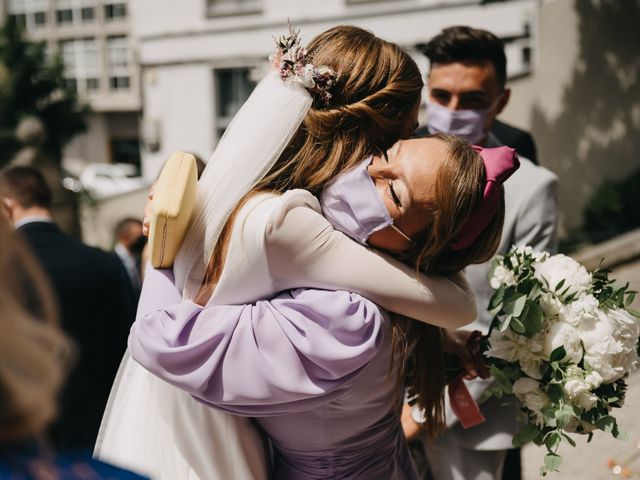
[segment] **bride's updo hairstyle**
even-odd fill
[[[354,166],[364,158],[389,147],[401,138],[409,138],[416,127],[410,115],[420,101],[423,83],[419,69],[411,57],[396,45],[376,37],[373,33],[354,26],[337,26],[318,35],[306,48],[313,54],[313,64],[327,66],[340,73],[338,81],[330,90],[331,98],[327,104],[314,96],[313,104],[298,130],[274,166],[258,184],[257,189],[282,192],[300,187],[318,195],[326,184],[340,172]]]

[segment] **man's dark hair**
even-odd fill
[[[445,63],[469,60],[484,60],[489,61],[493,64],[500,89],[504,88],[506,81],[506,57],[502,40],[489,31],[463,26],[454,26],[445,29],[425,44],[418,45],[424,55],[428,57],[432,65],[436,63]]]
[[[4,195],[13,199],[23,208],[38,207],[50,209],[52,205],[52,193],[42,173],[35,168],[23,166],[18,166],[14,167],[10,167],[0,171],[0,192]]]
[[[117,239],[124,234],[127,229],[132,225],[138,226],[142,226],[143,223],[140,219],[132,217],[128,217],[119,221],[116,225],[114,231]]]

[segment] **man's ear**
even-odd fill
[[[0,198],[2,203],[1,208],[1,213],[8,221],[13,221],[13,211],[15,207],[16,203],[14,199],[9,197],[3,196]]]
[[[502,96],[497,106],[496,111],[496,115],[500,114],[504,109],[507,105],[510,99],[511,90],[509,88],[505,88],[503,91]]]

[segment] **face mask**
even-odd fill
[[[427,127],[430,133],[444,133],[463,137],[467,139],[470,143],[474,144],[480,141],[486,136],[487,132],[484,127],[488,116],[498,103],[500,99],[487,109],[479,110],[451,110],[436,103],[429,102],[427,105]]]
[[[366,243],[371,234],[384,228],[390,226],[406,239],[412,242],[410,238],[393,225],[393,221],[367,169],[371,162],[371,156],[363,161],[356,167],[340,175],[327,186],[322,193],[320,202],[322,207],[323,214],[335,228],[363,244]]]

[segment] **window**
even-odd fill
[[[98,45],[96,39],[90,38],[85,39],[80,39],[68,40],[61,43],[60,47],[65,67],[65,76],[67,80],[67,85],[75,89],[80,93],[86,93],[90,91],[94,91],[99,88],[100,66],[100,59]]]
[[[233,15],[240,14],[257,13],[261,11],[261,0],[208,0],[208,10],[210,15],[218,16],[219,15]]]
[[[81,9],[81,18],[83,22],[89,22],[94,20],[95,16],[95,11],[94,7],[84,7],[82,8]]]
[[[141,165],[140,146],[140,141],[137,139],[111,139],[110,143],[111,151],[111,159],[112,163],[123,163],[135,165],[139,169]]]
[[[215,85],[216,119],[216,123],[218,138],[220,138],[230,123],[233,117],[250,95],[255,85],[250,76],[250,69],[246,67],[245,68],[227,69],[222,69],[214,71]]]
[[[112,36],[107,38],[107,51],[109,78],[109,85],[112,90],[130,89],[130,84],[129,51],[128,40],[126,36]]]
[[[59,25],[64,24],[71,24],[73,21],[73,10],[69,9],[64,9],[60,10],[56,10],[56,18],[57,22]]]
[[[46,13],[48,9],[47,0],[10,0],[8,3],[8,7],[7,11],[10,16],[14,18],[17,24],[23,28],[30,29],[40,28],[46,24],[47,18]]]
[[[126,5],[123,3],[115,3],[113,4],[108,4],[104,5],[105,17],[107,21],[111,21],[126,18]]]

